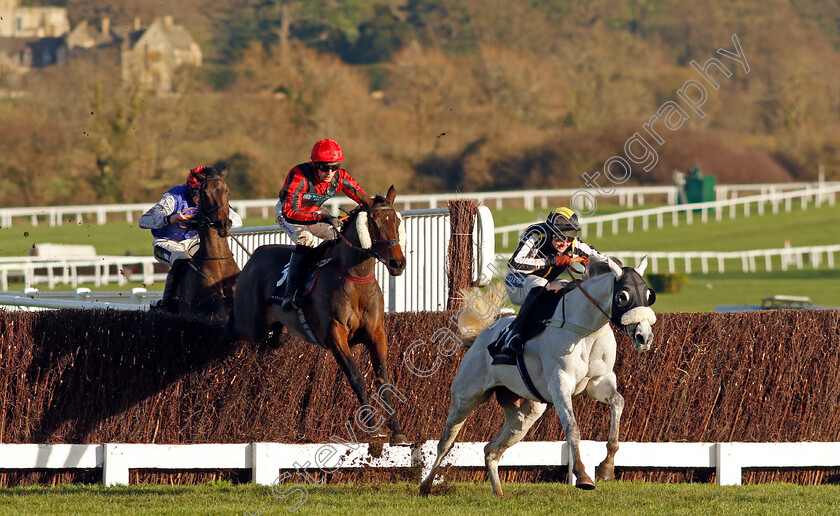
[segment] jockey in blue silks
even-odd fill
[[[199,250],[199,238],[197,229],[189,228],[187,222],[195,216],[198,199],[198,190],[201,183],[213,169],[209,167],[200,166],[190,170],[186,183],[172,188],[165,192],[159,202],[142,215],[138,221],[139,228],[150,229],[154,238],[153,245],[155,258],[159,262],[167,265],[171,268],[166,280],[162,299],[158,306],[167,310],[174,309],[179,300],[173,294],[191,258]],[[229,215],[233,228],[242,226],[241,217],[230,208]]]
[[[580,227],[577,214],[568,207],[561,207],[551,212],[544,222],[533,224],[525,229],[520,237],[520,241],[509,262],[510,269],[506,277],[505,283],[512,303],[522,307],[510,327],[502,350],[508,350],[518,355],[522,354],[524,345],[522,331],[533,313],[538,295],[545,291],[546,284],[557,279],[564,272],[568,271],[570,276],[575,277],[583,272],[590,258],[606,262],[607,257],[578,239]],[[569,280],[559,280],[567,284]],[[579,267],[572,264],[579,263]]]

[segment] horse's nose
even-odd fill
[[[405,259],[397,259],[393,258],[388,261],[388,266],[393,269],[403,269],[405,265]]]
[[[634,336],[634,347],[639,351],[646,351],[650,349],[650,344],[653,336],[652,333],[639,331],[637,331]]]

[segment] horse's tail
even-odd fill
[[[483,331],[500,317],[510,310],[502,307],[508,302],[504,288],[482,288],[473,287],[460,292],[465,302],[464,306],[458,314],[457,324],[459,337],[465,347],[469,348]]]

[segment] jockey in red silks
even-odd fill
[[[186,183],[172,188],[165,192],[159,202],[142,215],[138,221],[139,228],[152,229],[154,256],[158,262],[168,265],[170,269],[164,288],[163,297],[157,306],[169,310],[174,310],[178,300],[174,295],[177,285],[191,258],[199,250],[199,238],[197,229],[188,228],[187,223],[195,214],[198,201],[198,191],[201,183],[209,173],[213,171],[212,167],[199,166],[190,170]],[[230,208],[229,215],[233,228],[242,227],[241,217]]]
[[[283,309],[289,311],[300,306],[301,298],[299,290],[301,281],[299,268],[302,259],[309,247],[314,247],[316,243],[315,237],[327,240],[336,239],[339,225],[338,218],[320,211],[322,205],[340,191],[359,204],[368,196],[352,176],[339,165],[344,159],[343,151],[336,141],[329,139],[324,139],[316,142],[311,151],[311,161],[297,165],[290,170],[280,194],[275,213],[277,223],[289,236],[296,245],[289,264],[285,289],[282,295],[279,288],[269,297],[268,302],[281,304]]]

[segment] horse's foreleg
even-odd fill
[[[422,482],[420,488],[420,494],[426,496],[430,494],[432,485],[434,481],[436,473],[445,456],[449,453],[466,419],[474,408],[488,399],[489,393],[480,393],[473,395],[458,395],[453,392],[452,397],[452,405],[446,421],[444,432],[438,444],[437,451],[437,456],[429,471]]]
[[[619,446],[619,424],[624,405],[624,398],[617,390],[616,376],[611,373],[600,379],[591,381],[587,386],[585,392],[591,398],[601,402],[609,404],[611,413],[610,431],[607,446],[607,457],[596,468],[596,480],[611,481],[615,480],[614,458]]]
[[[497,436],[485,446],[485,460],[494,494],[500,497],[504,497],[498,472],[498,462],[505,451],[523,438],[535,422],[543,413],[548,405],[522,398],[506,389],[499,389],[496,396],[505,413],[505,421],[502,429]]]
[[[375,374],[375,384],[377,391],[377,403],[383,405],[388,418],[388,426],[391,431],[390,445],[409,445],[408,440],[403,433],[394,408],[392,386],[390,382],[387,364],[387,355],[388,351],[387,336],[384,325],[380,325],[371,335],[371,341],[368,347]],[[400,393],[404,401],[405,397]]]
[[[364,378],[355,362],[353,361],[351,352],[348,342],[348,333],[345,327],[337,323],[333,323],[330,327],[327,341],[325,343],[332,353],[336,361],[346,376],[362,407],[371,407],[366,392],[366,386]],[[364,416],[363,429],[368,433],[372,433],[377,430],[374,427],[374,416],[373,412],[369,410]]]
[[[571,395],[575,383],[563,372],[549,381],[548,387],[552,395],[552,399],[564,430],[571,451],[572,471],[576,479],[575,486],[582,489],[590,490],[596,487],[586,472],[581,460],[579,450],[580,432],[573,412]]]

